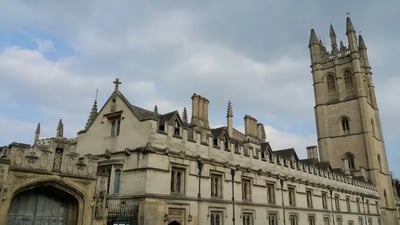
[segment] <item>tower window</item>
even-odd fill
[[[343,118],[341,119],[342,133],[345,134],[349,134],[350,132],[350,123],[349,119],[345,118]]]
[[[344,163],[344,167],[345,171],[348,170],[353,170],[355,169],[354,156],[354,155],[348,152],[344,154],[343,159]]]
[[[348,70],[347,69],[344,73],[344,75],[345,85],[347,89],[353,89],[354,86],[353,81],[353,77],[350,71]]]
[[[329,74],[327,77],[327,85],[328,93],[331,98],[335,98],[337,97],[336,86],[335,79],[333,75]]]

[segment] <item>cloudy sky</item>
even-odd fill
[[[0,146],[14,142],[32,143],[36,123],[41,122],[43,138],[55,135],[57,122],[61,117],[64,122],[65,136],[74,137],[77,131],[83,129],[98,88],[98,101],[101,106],[113,90],[112,82],[117,76],[122,80],[121,91],[134,104],[150,109],[157,105],[161,113],[185,107],[191,108],[191,95],[196,92],[210,99],[210,123],[215,127],[225,124],[227,101],[232,100],[235,119],[234,124],[238,129],[243,128],[243,115],[250,114],[266,126],[267,138],[275,149],[295,147],[300,157],[305,157],[305,146],[316,145],[316,134],[313,108],[314,103],[308,46],[310,29],[314,27],[319,37],[329,46],[329,24],[334,25],[338,39],[347,42],[345,34],[345,19],[348,12],[357,31],[362,33],[367,46],[374,79],[389,162],[395,176],[400,177],[400,153],[398,149],[400,142],[400,104],[398,100],[400,93],[400,76],[398,68],[400,49],[400,29],[398,23],[400,12],[400,3],[395,0],[382,3],[375,1],[296,1],[238,1],[232,0],[204,1],[121,1],[92,0],[82,1],[0,1]]]

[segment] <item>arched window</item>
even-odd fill
[[[342,159],[343,159],[344,167],[345,172],[347,170],[354,170],[355,168],[354,155],[352,153],[348,152],[346,153],[345,153]]]
[[[347,89],[352,89],[354,88],[353,77],[350,71],[348,70],[347,69],[344,73],[344,75],[345,85]]]
[[[121,171],[120,169],[116,169],[115,171],[114,184],[114,194],[118,194],[120,190],[120,179]]]
[[[329,74],[327,77],[327,82],[328,92],[331,93],[336,93],[336,88],[335,79],[333,75]]]
[[[350,122],[348,118],[344,117],[341,119],[342,133],[343,134],[349,134],[350,132]]]

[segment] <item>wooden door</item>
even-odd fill
[[[48,189],[43,190],[30,190],[16,195],[12,201],[7,218],[7,225],[74,225],[73,221],[68,221],[68,218],[71,218],[71,213],[77,210],[72,210],[71,200],[65,196],[61,196],[55,192]]]

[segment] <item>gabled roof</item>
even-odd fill
[[[299,159],[294,149],[292,148],[288,148],[290,149],[286,149],[274,151],[273,150],[272,154],[278,155],[286,159],[290,159],[295,158],[297,162]]]
[[[270,154],[272,154],[272,149],[269,143],[270,142],[264,142],[262,143],[261,144],[261,151],[266,151]]]
[[[159,122],[160,124],[164,124],[167,121],[171,121],[171,119],[176,118],[179,122],[180,124],[184,124],[179,115],[178,111],[176,110],[165,114],[159,115],[158,116]]]

